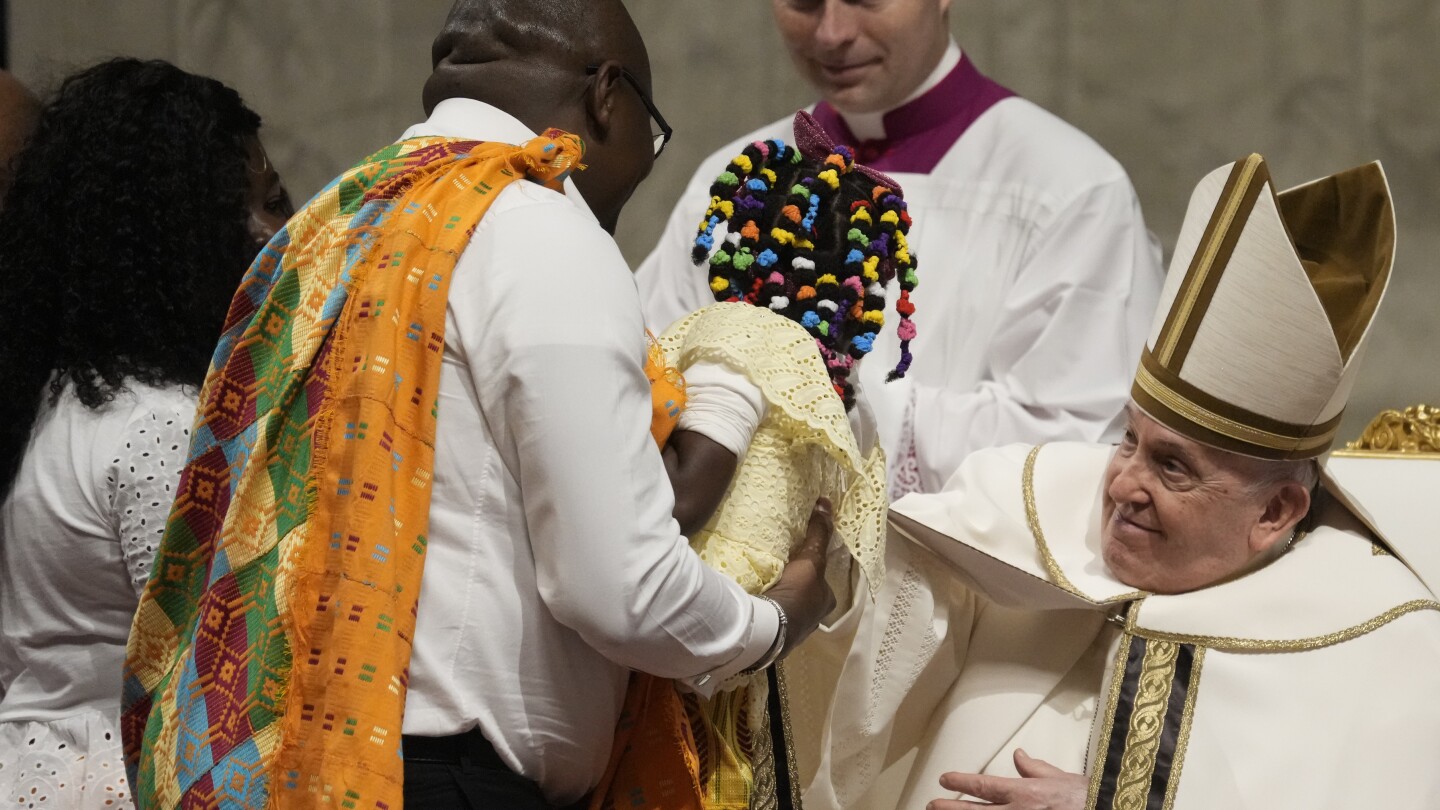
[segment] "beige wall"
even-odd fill
[[[445,17],[449,0],[125,0],[11,0],[11,60],[13,72],[37,89],[48,89],[73,68],[115,55],[165,58],[188,70],[213,75],[236,88],[265,121],[262,138],[298,203],[358,158],[391,141],[421,116],[419,88],[429,71],[429,43]]]
[[[1280,184],[1298,182],[1371,159],[1383,159],[1394,188],[1401,235],[1395,277],[1345,431],[1353,435],[1380,406],[1440,398],[1440,241],[1440,2],[1418,0],[955,0],[953,22],[958,39],[984,71],[1090,133],[1128,167],[1154,232],[1171,245],[1193,183],[1208,170],[1253,150],[1269,156]],[[12,64],[19,77],[42,88],[73,67],[113,53],[163,57],[230,82],[266,119],[266,143],[296,196],[307,196],[352,160],[393,138],[419,115],[419,87],[428,70],[428,43],[444,17],[449,0],[125,0],[12,0]],[[660,106],[677,130],[677,137],[627,212],[618,240],[633,263],[643,258],[696,161],[721,144],[811,100],[780,48],[764,0],[626,0],[650,44]]]

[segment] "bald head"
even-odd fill
[[[648,57],[642,37],[621,0],[457,0],[432,47],[433,72],[422,93],[427,115],[444,99],[472,98],[507,112],[537,134],[554,127],[579,135],[586,143],[586,170],[574,176],[576,185],[602,225],[613,233],[622,207],[653,165],[650,113],[639,95],[652,93]]]
[[[38,118],[40,107],[38,99],[22,84],[6,71],[0,71],[0,198],[8,190],[12,177],[11,162],[23,147]]]
[[[472,98],[498,106],[538,130],[528,116],[554,117],[558,101],[584,83],[585,68],[613,58],[648,80],[649,68],[645,45],[621,0],[457,0],[432,47],[433,74],[425,86],[423,99],[427,113],[441,100],[454,97]]]

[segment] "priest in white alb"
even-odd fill
[[[1394,247],[1394,220],[1383,172],[1373,163],[1276,194],[1264,159],[1254,155],[1204,177],[1193,194],[1154,323],[1133,383],[1124,437],[1118,446],[1072,443],[1005,447],[973,453],[938,494],[908,496],[891,507],[891,571],[871,619],[863,623],[846,660],[806,799],[806,809],[953,810],[966,807],[1225,810],[1418,810],[1440,806],[1440,554],[1429,512],[1440,486],[1440,464],[1354,452],[1327,458],[1389,275]]]

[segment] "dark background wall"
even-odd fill
[[[1394,280],[1344,431],[1353,436],[1379,408],[1427,400],[1440,405],[1440,98],[1440,2],[1419,0],[955,0],[952,20],[957,39],[984,71],[1090,133],[1127,167],[1138,189],[1149,224],[1169,249],[1193,185],[1206,171],[1254,150],[1268,155],[1281,185],[1296,183],[1373,159],[1383,159],[1394,189],[1401,236]],[[420,117],[419,88],[429,68],[429,46],[450,0],[125,0],[10,0],[10,61],[20,78],[43,90],[70,69],[116,53],[161,57],[235,85],[266,119],[265,142],[296,197],[305,198],[350,162],[392,139]],[[677,130],[676,138],[626,213],[618,239],[632,263],[645,257],[677,195],[699,159],[734,137],[813,100],[794,72],[770,23],[769,3],[704,0],[626,0],[649,43],[660,107]]]

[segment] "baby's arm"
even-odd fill
[[[735,453],[700,432],[677,429],[672,434],[663,452],[664,461],[675,496],[673,515],[680,525],[681,534],[690,537],[703,528],[720,504],[738,465],[738,459]]]
[[[676,500],[674,515],[684,535],[691,536],[704,527],[723,499],[742,456],[765,413],[766,404],[760,390],[739,373],[717,363],[700,361],[684,369],[687,404],[663,452],[665,462]]]

